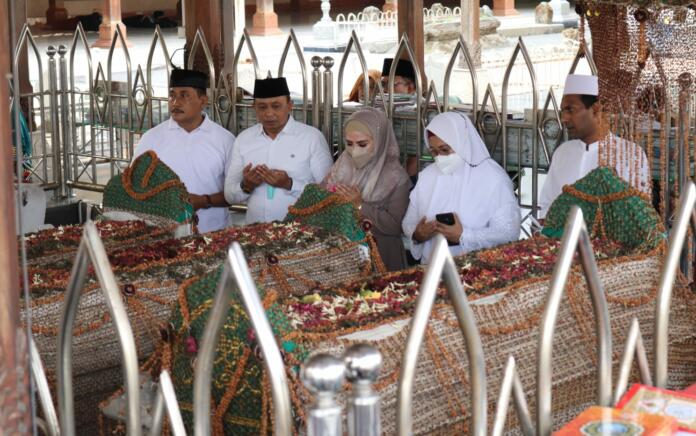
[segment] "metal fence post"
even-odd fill
[[[67,47],[61,44],[58,48],[60,72],[60,119],[62,146],[62,154],[63,170],[61,182],[61,194],[64,198],[73,196],[72,189],[68,184],[72,179],[72,168],[70,158],[72,153],[70,129],[69,128],[69,103],[68,94],[69,90],[68,83],[68,73],[66,56],[67,52]]]
[[[311,59],[311,66],[314,68],[312,72],[312,125],[316,128],[320,130],[322,129],[321,124],[322,95],[323,91],[322,86],[322,77],[320,69],[323,63],[322,58],[318,56],[313,56]]]
[[[355,344],[346,350],[343,357],[346,371],[346,377],[352,385],[352,393],[348,402],[347,421],[349,436],[377,436],[381,435],[380,420],[380,395],[372,389],[372,385],[377,379],[382,362],[382,355],[376,348],[366,344]]]
[[[57,51],[55,47],[51,45],[47,47],[47,54],[49,57],[48,66],[49,64],[49,106],[51,125],[51,138],[53,179],[59,186],[54,192],[54,198],[59,199],[64,197],[64,187],[61,166],[62,164],[60,154],[60,139],[59,116],[58,110],[59,108],[57,95],[58,89],[58,82],[55,55]],[[48,147],[45,143],[43,147]]]
[[[301,372],[302,381],[315,397],[315,402],[309,409],[307,415],[307,436],[342,436],[342,424],[341,407],[335,402],[335,395],[341,389],[344,379],[345,366],[341,360],[328,354],[322,353],[310,357],[306,362]]]
[[[676,145],[678,148],[678,179],[680,188],[684,187],[691,178],[690,172],[689,155],[690,149],[689,144],[691,104],[690,94],[689,90],[694,80],[692,75],[687,72],[683,72],[679,77],[678,117],[676,136]],[[687,243],[683,248],[680,263],[680,270],[690,281],[692,278],[692,268],[689,259],[689,246]],[[679,192],[680,196],[683,192]]]
[[[334,58],[327,56],[323,58],[323,63],[325,70],[323,74],[323,84],[324,88],[323,99],[323,121],[322,132],[323,132],[330,149],[332,149],[333,143],[333,118],[332,114],[333,104],[333,74],[331,70],[334,64]],[[337,98],[342,99],[340,95]]]

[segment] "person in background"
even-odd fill
[[[418,183],[410,194],[410,204],[402,224],[403,232],[411,241],[411,255],[423,264],[428,263],[432,250],[432,239],[438,232],[447,239],[452,255],[458,255],[471,251],[491,247],[519,239],[521,214],[511,181],[505,172],[492,158],[472,123],[465,115],[454,112],[438,114],[428,125],[425,132],[435,163],[426,167],[419,175]]]
[[[395,111],[399,112],[406,111],[413,111],[416,104],[416,77],[415,70],[412,64],[409,60],[399,59],[396,67],[394,79],[394,93],[398,95],[406,95],[410,96],[409,104],[395,107]],[[409,124],[407,122],[406,133],[406,138],[401,138],[401,141],[407,140],[405,168],[413,183],[415,184],[417,180],[418,170],[418,163],[415,140],[415,133],[408,128]],[[382,85],[385,93],[389,92],[388,81],[391,67],[394,59],[388,58],[384,60],[382,71]],[[395,123],[395,129],[400,130],[401,124],[398,119]]]
[[[356,80],[351,90],[347,101],[359,103],[364,101],[364,75],[360,74]],[[369,84],[369,91],[368,102],[372,101],[374,96],[377,91],[377,84],[381,79],[381,73],[377,70],[368,70]]]
[[[247,203],[246,224],[281,220],[287,215],[288,207],[295,203],[307,184],[318,183],[326,176],[333,162],[326,140],[319,130],[294,120],[291,113],[293,106],[286,80],[282,77],[256,80],[254,91],[254,107],[258,123],[242,131],[238,136],[225,182],[225,197],[229,203]]]
[[[379,252],[388,270],[392,271],[406,268],[405,252],[401,237],[401,223],[408,206],[411,183],[407,174],[399,162],[399,151],[392,127],[383,112],[373,108],[366,108],[353,113],[345,124],[344,131],[345,150],[337,160],[322,183],[328,190],[344,196],[354,204],[362,217],[373,223],[372,232],[376,240]]]
[[[15,115],[18,111],[17,118],[19,119],[20,131],[20,138],[22,157],[23,161],[22,162],[22,181],[26,183],[31,183],[32,165],[31,159],[32,155],[32,144],[31,133],[27,122],[22,110],[18,110],[16,106],[12,106],[11,113],[12,137],[13,149],[12,160],[13,164],[12,166],[15,172],[15,177],[17,177],[16,170],[17,170],[16,161],[17,157],[16,136],[16,120]]]
[[[394,81],[394,93],[411,95],[416,92],[416,78],[415,71],[412,64],[409,60],[399,59],[396,67]],[[391,67],[393,63],[393,58],[384,58],[381,76],[382,86],[385,93],[389,92],[388,85],[388,81]]]
[[[207,75],[197,71],[181,69],[173,69],[170,78],[169,103],[170,118],[147,131],[141,138],[134,151],[133,160],[149,150],[154,151],[160,160],[172,169],[179,177],[189,193],[189,201],[196,211],[198,219],[198,230],[202,233],[223,229],[229,224],[228,204],[223,193],[224,182],[231,159],[235,138],[233,134],[211,120],[203,111],[208,104],[207,89]]]
[[[544,218],[554,200],[561,194],[564,185],[571,185],[603,163],[608,165],[610,160],[617,174],[640,191],[649,195],[651,191],[649,160],[642,149],[634,143],[618,137],[602,128],[602,107],[598,100],[599,90],[597,76],[571,74],[567,76],[561,107],[561,120],[568,132],[570,140],[562,144],[554,151],[548,173],[539,198],[540,218]]]

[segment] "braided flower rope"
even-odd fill
[[[302,216],[308,216],[313,215],[331,206],[337,206],[350,203],[349,201],[341,196],[335,195],[331,195],[317,203],[305,208],[298,208],[291,206],[288,208],[288,212],[293,215]]]
[[[597,210],[592,228],[592,232],[606,238],[607,233],[604,224],[602,204],[623,200],[635,196],[649,202],[651,201],[650,196],[629,185],[626,190],[604,195],[594,195],[583,192],[571,185],[564,185],[563,192],[580,199],[597,205]]]
[[[634,187],[630,185],[624,190],[614,193],[603,195],[593,195],[580,191],[571,185],[565,185],[563,188],[563,192],[585,201],[600,205],[603,203],[608,203],[625,199],[634,196],[636,196],[646,201],[652,201],[649,195],[638,190]]]

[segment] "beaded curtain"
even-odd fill
[[[619,136],[641,145],[646,152],[652,169],[652,178],[659,181],[659,189],[654,191],[656,203],[664,220],[675,208],[679,190],[676,165],[680,152],[689,165],[695,161],[691,151],[693,136],[687,132],[684,150],[677,150],[675,134],[666,127],[676,128],[679,124],[687,126],[694,124],[693,105],[695,87],[693,73],[696,69],[696,15],[694,3],[687,6],[687,2],[674,2],[667,4],[659,2],[637,1],[623,3],[608,1],[591,2],[586,1],[577,5],[576,10],[581,16],[581,34],[587,21],[594,37],[592,55],[598,71],[600,100],[605,110],[607,128]],[[632,159],[634,163],[633,177],[637,177],[641,156],[622,156],[620,152],[615,155],[603,155],[604,165]],[[586,43],[581,35],[581,45]]]

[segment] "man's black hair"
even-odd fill
[[[586,109],[590,108],[598,101],[598,97],[593,95],[583,95],[585,94],[579,95],[579,96],[582,102]]]

